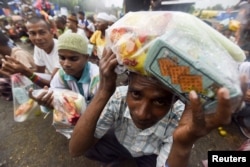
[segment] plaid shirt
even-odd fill
[[[154,154],[158,155],[157,160],[157,167],[165,166],[165,163],[167,159],[173,142],[172,137],[173,132],[177,126],[182,113],[184,109],[184,105],[182,102],[178,101],[173,105],[172,110],[165,115],[161,120],[151,127],[144,130],[141,130],[136,127],[133,122],[128,108],[126,102],[126,96],[128,88],[126,85],[121,87],[117,87],[116,91],[107,104],[104,109],[98,121],[95,133],[95,138],[100,138],[112,127],[114,127],[116,136],[119,142],[131,153],[133,157],[139,157],[145,155],[149,155]]]

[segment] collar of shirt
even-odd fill
[[[163,118],[154,125],[149,128],[145,129],[146,130],[141,130],[140,135],[147,136],[153,134],[153,133],[160,138],[163,138],[163,135],[165,138],[165,135],[169,135],[170,134],[166,134],[166,128],[168,128],[168,127],[171,123],[170,124],[171,119],[171,115],[174,115],[170,113],[172,112],[170,110]],[[127,106],[123,115],[126,118],[131,120],[132,121],[133,121],[131,117],[130,112],[128,108]],[[134,124],[135,128],[138,128],[135,126]]]

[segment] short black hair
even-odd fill
[[[63,16],[59,16],[55,19],[60,22],[64,25],[67,23],[66,19],[67,18]]]
[[[75,16],[77,16],[76,13],[72,12],[71,14],[70,12],[70,15]]]
[[[42,17],[36,16],[37,17],[32,17],[29,19],[28,19],[26,23],[36,24],[37,23],[41,21],[43,21],[45,23],[49,30],[51,29],[51,24]]]
[[[86,16],[84,15],[86,14],[82,11],[79,11],[78,14]]]

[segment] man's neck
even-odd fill
[[[105,30],[101,30],[101,38],[105,38]]]
[[[73,33],[77,33],[77,27],[72,27],[71,29]]]

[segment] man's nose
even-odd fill
[[[137,119],[142,121],[145,120],[150,119],[151,115],[150,112],[151,108],[150,110],[150,104],[146,102],[145,102],[141,104],[136,107],[136,111],[135,112]]]
[[[70,61],[66,59],[64,62],[64,66],[71,66],[71,61]]]
[[[43,36],[39,33],[37,33],[36,32],[35,37],[36,40],[40,40],[42,37]]]

